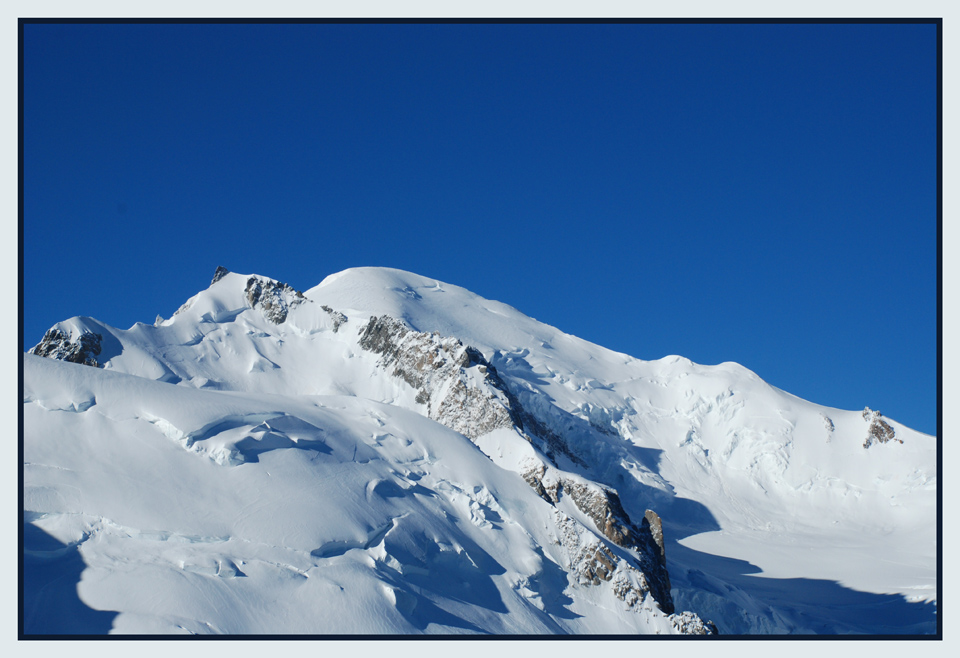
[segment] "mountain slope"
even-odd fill
[[[122,331],[90,318],[70,318],[50,330],[25,361],[24,481],[27,534],[48,550],[27,550],[26,559],[44,574],[78,552],[84,558],[78,591],[84,606],[119,612],[106,630],[120,632],[331,633],[424,632],[560,633],[705,632],[711,618],[721,632],[929,633],[935,631],[936,441],[881,416],[820,407],[775,389],[736,363],[702,367],[678,356],[644,362],[583,341],[453,285],[397,270],[361,267],[336,274],[303,293],[265,277],[231,273],[219,268],[210,287],[187,301],[172,318]],[[31,599],[33,624],[44,628],[42,606]],[[139,593],[147,586],[158,594],[147,604]]]

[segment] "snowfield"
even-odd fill
[[[584,341],[454,285],[388,268],[356,268],[335,274],[303,293],[265,277],[219,270],[210,287],[191,298],[171,318],[122,330],[84,316],[62,321],[23,360],[24,634],[618,634],[936,634],[937,441],[877,413],[821,407],[776,389],[737,363],[702,366],[676,355],[646,362]]]

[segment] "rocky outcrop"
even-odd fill
[[[894,428],[884,420],[879,410],[872,410],[867,406],[862,413],[863,419],[869,423],[868,431],[868,435],[863,445],[864,448],[868,448],[875,443],[886,443],[890,441],[897,441],[902,444],[902,439],[897,438]]]
[[[497,429],[514,425],[514,414],[510,408],[511,400],[495,373],[486,363],[480,352],[456,339],[412,330],[399,320],[386,316],[371,318],[361,332],[360,347],[381,356],[379,365],[418,390],[416,402],[427,407],[427,416],[473,439]]]
[[[425,406],[427,416],[473,440],[499,428],[515,428],[556,466],[556,454],[563,454],[576,464],[585,465],[560,436],[526,409],[482,353],[457,339],[413,330],[400,320],[387,316],[372,317],[361,331],[359,343],[362,348],[380,356],[379,365],[418,391],[415,401]],[[637,573],[629,577],[623,575],[617,588],[620,598],[642,600],[648,592],[668,615],[674,610],[666,564],[661,522],[656,512],[648,511],[639,527],[633,523],[624,509],[616,491],[565,474],[537,461],[520,474],[541,498],[555,506],[564,495],[585,515],[591,519],[602,536],[634,557],[629,563],[618,557],[592,533],[584,529],[596,541],[589,541],[577,534],[578,549],[572,559],[581,583],[594,584],[613,579],[615,573]]]
[[[718,630],[715,624],[711,621],[703,621],[697,614],[687,611],[675,614],[669,616],[674,627],[682,634],[695,635],[718,635]]]
[[[663,600],[663,592],[659,590],[662,584],[651,580],[649,571],[622,557],[580,523],[559,510],[554,510],[554,519],[558,532],[557,542],[564,548],[569,560],[568,570],[580,586],[600,586],[607,582],[616,597],[623,601],[628,609],[637,609],[644,603],[647,608],[655,602],[681,633],[706,635],[717,634],[716,626],[711,622],[705,622],[691,611],[675,614],[672,599]]]
[[[211,282],[211,285],[215,284],[219,281],[225,276],[230,273],[226,268],[222,266],[218,266]]]
[[[74,339],[68,334],[55,327],[47,331],[40,343],[28,351],[28,353],[43,357],[96,367],[102,367],[97,358],[101,352],[102,335],[87,331],[81,333]]]
[[[597,586],[602,582],[611,580],[621,561],[612,550],[581,524],[569,516],[558,510],[554,510],[554,520],[559,533],[558,538],[560,544],[565,550],[570,561],[570,572],[581,586]],[[649,590],[642,572],[634,588],[640,601]],[[626,601],[626,592],[619,597]]]
[[[665,550],[662,528],[662,521],[658,514],[652,510],[646,510],[644,518],[641,524],[641,532],[645,527],[658,551],[657,555],[661,564],[666,565]]]
[[[343,313],[334,310],[330,307],[326,305],[321,305],[321,309],[330,315],[333,323],[333,332],[337,333],[341,325],[347,322],[348,318]]]
[[[674,611],[669,575],[667,571],[661,519],[654,511],[648,509],[639,527],[635,526],[624,509],[616,492],[605,487],[564,476],[553,471],[548,474],[546,466],[540,464],[520,474],[543,499],[552,504],[558,503],[562,496],[567,496],[581,512],[591,519],[601,534],[616,545],[631,551],[636,557],[636,565],[645,576],[646,587],[664,612],[670,613]]]
[[[371,317],[366,326],[361,330],[359,343],[362,348],[382,356],[379,362],[380,367],[391,371],[392,375],[402,379],[415,389],[421,389],[437,381],[454,376],[460,367],[460,360],[465,365],[469,363],[469,357],[464,356],[465,349],[461,341],[454,338],[441,338],[438,333],[429,334],[412,330],[401,321],[386,315]],[[461,359],[455,357],[459,352]]]
[[[266,319],[275,324],[280,325],[286,320],[289,310],[306,301],[303,294],[284,283],[252,276],[247,281],[245,292],[245,297],[251,308],[258,309]]]
[[[557,453],[562,453],[574,462],[583,465],[582,461],[559,436],[527,411],[502,379],[494,366],[475,348],[465,345],[458,339],[413,330],[400,320],[388,316],[372,317],[361,332],[360,347],[381,356],[380,365],[419,391],[416,401],[427,406],[427,416],[473,439],[500,428],[516,427],[525,438],[536,446],[553,462]]]

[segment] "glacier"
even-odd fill
[[[234,273],[220,267],[209,287],[185,302],[170,318],[121,330],[87,316],[60,321],[23,358],[23,634],[186,634],[347,636],[429,634],[557,635],[780,634],[928,635],[937,633],[937,441],[873,410],[849,411],[815,405],[779,390],[739,364],[700,365],[675,355],[648,362],[584,341],[454,285],[391,268],[352,268],[302,292],[263,275]]]

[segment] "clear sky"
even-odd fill
[[[121,328],[171,315],[183,301],[208,285],[217,265],[278,278],[303,291],[348,266],[393,266],[468,288],[572,334],[646,360],[677,353],[700,363],[739,362],[779,388],[815,402],[851,410],[870,406],[920,431],[936,434],[936,26],[931,24],[690,25],[468,25],[51,25],[24,25],[23,350],[33,346],[52,324],[75,315],[89,315]]]

